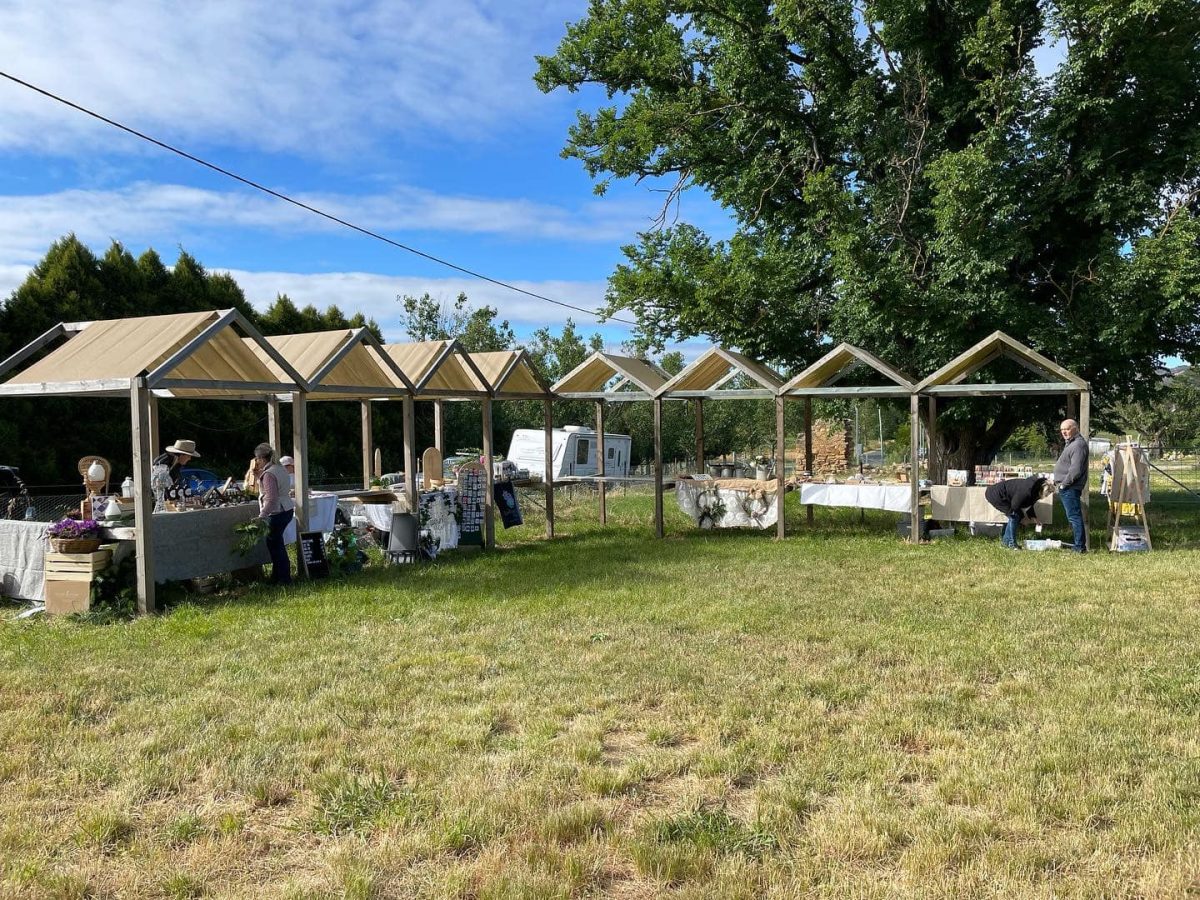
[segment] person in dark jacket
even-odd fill
[[[1060,432],[1064,441],[1064,447],[1056,463],[1053,475],[1065,513],[1073,532],[1073,544],[1070,550],[1080,553],[1086,552],[1087,540],[1086,529],[1082,509],[1082,496],[1088,485],[1089,457],[1089,442],[1080,434],[1078,423],[1073,419],[1066,419],[1061,423]]]
[[[1053,491],[1053,486],[1044,476],[1032,476],[1027,478],[1010,479],[988,486],[985,492],[985,497],[992,506],[1009,517],[1001,537],[1002,546],[1012,549],[1019,549],[1017,538],[1019,526],[1024,520],[1034,518],[1034,505],[1038,500],[1050,495]]]

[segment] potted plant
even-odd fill
[[[75,519],[68,516],[50,525],[47,529],[47,535],[54,550],[61,553],[92,553],[99,549],[102,542],[100,536],[101,527],[98,522],[92,519]]]

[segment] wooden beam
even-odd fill
[[[1090,391],[1080,391],[1079,396],[1079,430],[1085,441],[1090,441]],[[1081,493],[1081,500],[1082,512],[1085,528],[1085,547],[1090,550],[1090,536],[1091,530],[1088,522],[1090,506],[1090,481]],[[1140,492],[1140,482],[1136,479],[1136,467],[1133,473]],[[1144,514],[1144,505],[1142,509]]]
[[[663,401],[661,397],[654,397],[653,402],[654,477],[655,493],[655,529],[656,537],[660,538],[664,537],[663,484],[662,435],[662,417]]]
[[[907,397],[912,391],[894,384],[893,386],[839,386],[799,387],[782,392],[789,397],[839,397],[843,396],[864,397]]]
[[[554,536],[554,473],[553,450],[553,401],[547,398],[543,401],[544,423],[544,471],[543,475],[546,517],[546,537],[551,540]]]
[[[813,476],[813,410],[811,397],[806,397],[804,409],[805,423],[805,468],[811,479]],[[812,504],[808,504],[806,508],[806,523],[811,526],[814,522],[814,508]]]
[[[785,481],[786,439],[784,418],[785,408],[785,397],[781,395],[775,398],[776,428],[776,450],[775,455],[776,477],[776,495],[775,499],[777,520],[776,529],[776,536],[779,540],[785,537],[785,518],[784,513]]]
[[[23,362],[56,340],[66,336],[68,330],[61,322],[30,342],[0,363],[0,378],[14,369]]]
[[[935,467],[935,458],[937,431],[936,423],[937,417],[937,398],[932,396],[927,399],[928,418],[927,433],[928,452],[927,457],[927,467],[930,473],[930,481]]]
[[[701,474],[705,473],[704,424],[703,398],[696,398],[694,402],[695,410],[695,431],[696,465],[695,472]]]
[[[445,420],[444,401],[436,398],[433,402],[434,446],[444,457],[446,453],[445,438]]]
[[[1006,395],[1049,395],[1067,392],[1077,392],[1080,388],[1068,382],[1058,382],[1054,383],[1012,383],[992,384],[946,385],[930,386],[919,393],[927,396],[967,397]]]
[[[217,391],[227,390],[248,392],[267,393],[294,393],[296,389],[295,385],[280,382],[258,382],[227,380],[187,379],[163,378],[154,387],[161,389],[174,390],[183,389]]]
[[[736,400],[773,399],[776,395],[776,391],[764,388],[755,389],[740,389],[718,390],[714,389],[702,390],[685,390],[675,391],[661,395],[667,399],[692,399],[696,398],[717,400],[722,399]]]
[[[307,415],[307,396],[304,391],[293,392],[292,400],[293,438],[294,480],[296,534],[297,574],[308,576],[300,544],[301,534],[307,531],[310,487],[309,480],[309,461]],[[279,455],[283,455],[279,448],[274,448]]]
[[[374,448],[372,406],[370,400],[360,400],[362,448],[362,481],[364,489],[369,489],[371,485],[373,464],[373,454]]]
[[[161,453],[163,446],[161,442],[159,424],[159,404],[158,397],[151,391],[148,398],[149,410],[149,422],[150,444],[153,454]]]
[[[152,521],[154,497],[151,485],[151,470],[154,453],[150,440],[149,388],[145,376],[136,378],[130,390],[135,508],[135,555],[137,606],[139,614],[149,614],[155,611],[156,603],[153,558],[153,532]]]
[[[268,412],[268,443],[279,453],[283,456],[282,437],[282,426],[280,412],[280,403],[278,398],[274,396],[268,396],[266,401]]]
[[[606,459],[604,401],[599,399],[596,403],[596,445],[597,461],[596,474],[600,479],[598,483],[599,519],[601,525],[606,525],[607,521],[606,495],[607,486],[604,480]]]
[[[112,378],[58,382],[26,383],[11,383],[0,384],[0,396],[59,395],[68,395],[109,394],[116,396],[128,396],[134,379],[128,378]]]
[[[482,444],[485,472],[484,525],[485,548],[490,550],[495,548],[494,495],[493,434],[492,400],[489,396],[481,400],[482,420]]]
[[[920,398],[915,392],[910,398],[910,452],[911,456],[910,485],[910,542],[915,543],[920,543],[919,466],[919,408]]]
[[[409,511],[414,515],[418,515],[417,483],[416,479],[417,461],[415,429],[415,402],[411,396],[402,399],[403,411],[403,463],[405,487],[405,494],[409,507]]]

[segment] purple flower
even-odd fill
[[[80,520],[66,517],[48,526],[47,533],[48,537],[70,539],[96,537],[101,532],[99,523],[91,519]]]

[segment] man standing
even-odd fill
[[[1082,492],[1087,489],[1088,477],[1089,449],[1087,441],[1079,432],[1078,423],[1072,419],[1066,419],[1061,423],[1060,432],[1064,440],[1064,447],[1055,465],[1053,476],[1066,516],[1072,527],[1074,540],[1071,550],[1080,553],[1086,552],[1086,532],[1081,503]]]

